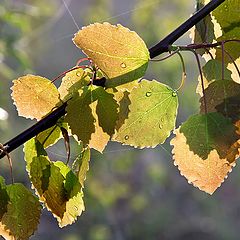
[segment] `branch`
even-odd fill
[[[154,46],[149,49],[150,57],[153,58],[165,52],[169,52],[169,45],[171,45],[192,27],[200,21],[205,17],[212,11],[226,0],[213,0],[197,12],[191,17],[162,40]],[[0,151],[0,159],[6,155],[6,152],[9,153],[23,144],[27,141],[41,132],[55,125],[59,118],[65,115],[66,111],[65,109],[67,104],[67,102],[60,107],[38,122],[34,125],[23,132],[3,145],[4,151]]]

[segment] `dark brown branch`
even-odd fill
[[[197,12],[185,22],[177,28],[157,44],[149,49],[150,57],[153,58],[165,52],[169,52],[169,45],[171,45],[192,27],[200,21],[205,17],[212,11],[226,0],[212,0],[211,2]],[[0,159],[2,158],[8,153],[17,148],[23,144],[27,141],[41,132],[55,125],[59,118],[65,115],[66,111],[65,112],[66,103],[38,122],[34,125],[17,136],[3,145],[4,151],[0,151]]]

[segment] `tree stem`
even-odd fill
[[[192,27],[200,21],[205,17],[212,11],[226,0],[213,0],[197,12],[191,17],[162,40],[154,46],[149,49],[150,57],[153,58],[165,52],[169,52],[169,45],[171,45]],[[65,115],[66,111],[65,109],[67,104],[68,103],[64,103],[63,105],[38,122],[34,125],[18,135],[3,145],[4,151],[0,151],[0,159],[6,155],[6,152],[9,153],[23,144],[27,141],[41,132],[55,125],[59,118]]]

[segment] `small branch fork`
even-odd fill
[[[158,43],[149,49],[151,59],[165,52],[169,52],[169,46],[170,46],[191,28],[209,14],[221,4],[226,0],[213,0],[197,12],[181,25],[178,27]],[[41,132],[55,125],[59,118],[60,118],[66,114],[66,110],[65,110],[67,103],[65,103],[55,110],[46,117],[41,120],[31,127],[12,139],[6,143],[1,146],[4,151],[0,151],[0,159],[7,155],[13,150],[17,148],[24,143]],[[68,71],[57,77],[54,81],[59,78],[65,75]],[[205,45],[198,48],[208,48],[207,44],[204,44]],[[75,68],[84,68],[84,66],[78,66]],[[199,47],[195,46],[195,50]],[[194,45],[190,46],[194,48]],[[69,70],[72,71],[73,69]]]

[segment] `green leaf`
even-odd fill
[[[67,100],[72,97],[72,95],[80,89],[86,86],[90,83],[90,74],[88,69],[84,70],[80,68],[67,73],[64,78],[63,76],[62,82],[58,90],[60,94],[60,98],[63,100]]]
[[[118,104],[114,99],[112,94],[106,92],[102,87],[91,86],[84,89],[82,95],[81,92],[75,94],[73,98],[69,100],[68,105],[66,109],[67,113],[65,119],[69,124],[71,130],[73,134],[77,135],[78,139],[82,141],[84,146],[90,143],[92,137],[96,132],[96,127],[94,123],[98,121],[99,126],[102,128],[103,132],[108,134],[110,137],[114,132],[115,126],[117,118]],[[98,119],[96,120],[94,112],[96,112]],[[91,104],[96,101],[98,104]],[[97,109],[92,110],[93,107]]]
[[[72,133],[78,137],[78,140],[83,142],[84,146],[88,144],[91,138],[91,135],[95,132],[94,121],[95,120],[92,114],[92,111],[90,107],[91,101],[91,90],[88,88],[84,88],[83,93],[79,92],[73,96],[73,98],[69,100],[66,109],[67,115],[66,113],[65,121],[68,123]]]
[[[217,21],[220,25],[222,29],[222,31],[226,33],[227,32],[240,25],[240,16],[239,11],[240,1],[238,0],[227,0],[224,2],[217,8],[213,11],[213,15],[216,19]]]
[[[152,81],[142,80],[138,88],[133,89],[129,96],[130,101],[128,118],[124,122],[112,139],[122,143],[141,148],[146,147],[153,147],[159,144],[164,142],[166,138],[170,135],[170,132],[174,129],[175,125],[178,103],[177,93],[172,89],[168,86],[158,82],[154,80]]]
[[[75,34],[73,41],[77,47],[81,48],[86,55],[93,60],[93,61],[103,72],[110,81],[120,81],[117,85],[122,84],[142,77],[146,71],[149,59],[149,53],[147,48],[143,40],[134,32],[120,25],[115,26],[108,23],[95,23],[83,28]]]
[[[89,169],[90,155],[91,155],[90,148],[88,147],[84,149],[83,149],[79,155],[78,155],[73,164],[73,167],[74,171],[78,177],[80,183],[81,183],[83,189],[84,187],[84,182],[86,179],[86,175]]]
[[[17,108],[19,116],[21,116],[32,119],[35,118],[38,120],[48,114],[59,102],[59,94],[57,89],[51,81],[45,78],[38,76],[31,75],[27,75],[17,79],[13,81],[14,84],[12,88],[12,98]]]
[[[231,120],[216,112],[208,113],[209,114],[191,116],[186,122],[181,125],[180,131],[186,137],[186,141],[189,146],[190,150],[202,158],[207,159],[209,154],[212,150],[216,149],[220,157],[221,158],[225,158],[229,152],[229,150],[234,143],[238,140],[238,136],[236,133],[236,128],[231,121]]]
[[[220,81],[215,81],[210,84],[206,90],[205,88],[205,99],[207,104],[207,108],[208,112],[218,112],[222,114],[227,117],[231,118],[234,123],[240,119],[240,84],[237,83],[233,81],[225,80],[218,80]],[[205,109],[204,97],[203,99],[203,96],[200,100],[201,105],[200,109],[201,113],[204,113]]]
[[[204,76],[208,82],[212,81],[213,80],[222,80],[222,62],[215,59],[211,59],[213,60],[210,60],[203,66],[202,71]],[[231,80],[231,71],[224,67],[224,79],[227,80]]]
[[[49,128],[46,130],[42,132],[37,135],[36,140],[40,142],[43,146],[45,149],[53,145],[59,140],[62,138],[63,138],[61,130],[61,127],[68,129],[68,127],[66,123],[62,122],[58,122],[57,125],[52,126],[54,127]]]
[[[6,186],[5,191],[5,195],[7,191],[8,202],[6,206],[7,208],[6,212],[2,215],[0,226],[0,233],[4,238],[9,239],[27,240],[36,230],[39,223],[40,216],[41,210],[41,206],[39,202],[35,196],[27,189],[21,184],[14,184]]]
[[[31,152],[25,155],[25,160],[26,158],[28,168],[27,168],[30,179],[35,190],[40,199],[52,213],[57,219],[60,227],[67,226],[65,225],[72,224],[76,219],[78,215],[79,217],[84,209],[83,194],[81,189],[81,185],[78,180],[78,179],[70,169],[64,163],[60,162],[51,162],[48,157],[41,144],[35,139],[32,139],[25,144],[24,149],[25,153]]]

